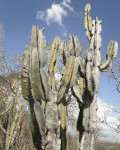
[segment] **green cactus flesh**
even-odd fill
[[[66,150],[67,146],[66,132],[66,127],[67,115],[67,111],[66,107],[62,102],[60,105],[60,113],[61,127],[61,138],[62,136],[61,143],[62,147],[61,148],[65,150]]]
[[[23,58],[22,71],[22,78],[21,82],[22,88],[22,94],[24,98],[25,99],[29,101],[30,94],[29,81],[29,48],[27,45],[26,47]]]
[[[48,79],[46,74],[42,66],[40,69],[40,73],[42,85],[45,96],[45,99],[48,100],[48,99],[49,95],[48,97],[49,93],[49,90]]]
[[[74,85],[77,73],[79,64],[79,58],[76,57],[75,60],[72,73],[70,81],[70,87],[72,87]]]
[[[42,29],[38,29],[38,51],[40,63],[41,64],[39,65],[44,67],[47,61],[47,54],[46,45],[46,41],[45,37],[44,37],[42,32],[44,31]]]
[[[37,39],[38,39],[37,31],[37,27],[36,26],[32,26],[31,41],[31,45],[34,47],[37,47],[38,45]]]
[[[57,51],[54,49],[51,56],[50,61],[48,65],[48,72],[51,73],[53,72],[54,68],[54,64],[56,63],[57,57]]]
[[[77,37],[75,35],[74,39],[75,49],[75,53],[76,57],[80,56],[81,50],[82,50],[81,46]]]
[[[62,82],[65,87],[68,83],[69,83],[72,71],[73,70],[74,58],[72,56],[67,60],[67,64],[66,65],[64,74]]]
[[[37,149],[41,149],[43,150],[51,148],[52,149],[56,149],[56,145],[58,146],[56,150],[67,150],[70,146],[67,142],[66,132],[67,124],[67,107],[66,107],[68,99],[74,96],[77,101],[80,108],[80,111],[77,124],[77,128],[79,131],[77,142],[77,149],[80,149],[81,145],[85,145],[85,149],[89,149],[86,142],[90,136],[92,137],[94,136],[91,130],[91,126],[94,130],[95,127],[96,119],[94,115],[96,108],[93,107],[97,105],[95,100],[96,94],[99,89],[99,85],[100,71],[105,71],[109,69],[112,64],[112,60],[117,56],[118,50],[118,43],[115,41],[111,41],[108,47],[106,56],[106,60],[103,64],[101,61],[101,55],[100,51],[101,45],[101,30],[102,32],[101,21],[97,17],[93,21],[90,15],[91,5],[87,4],[85,7],[85,13],[84,24],[86,32],[86,35],[89,41],[89,45],[88,49],[86,53],[85,59],[80,56],[81,52],[81,46],[77,37],[75,36],[70,36],[68,41],[63,41],[61,42],[59,37],[55,38],[52,45],[50,60],[47,67],[47,74],[45,71],[46,66],[47,56],[46,40],[43,34],[43,30],[35,26],[32,27],[31,42],[30,46],[26,47],[23,58],[22,73],[22,94],[25,99],[29,101],[29,103],[31,114],[31,125],[33,140],[34,144]],[[59,58],[60,58],[64,66],[60,71],[59,64]],[[59,71],[61,77],[57,80],[56,76]],[[54,142],[59,144],[55,144],[54,146]]]
[[[89,41],[90,41],[91,37],[92,21],[92,19],[90,15],[89,14],[89,13],[91,9],[91,5],[89,4],[88,3],[85,7],[85,13],[84,24],[86,31],[86,35]]]
[[[41,107],[39,102],[35,102],[34,104],[34,108],[35,116],[38,124],[40,135],[41,133],[42,144],[45,145],[45,141],[46,137],[45,132],[46,128],[45,130],[45,120],[44,111],[43,113],[42,107]]]
[[[42,87],[41,79],[39,69],[39,64],[38,53],[37,48],[33,48],[32,51],[32,53],[31,60],[32,58],[31,62],[32,60],[31,65],[31,71],[30,69],[31,73],[30,71],[31,77],[31,79],[32,91],[34,99],[37,101],[38,100],[39,102],[41,98],[45,99],[45,97]]]
[[[85,79],[81,77],[80,76],[79,82],[79,86],[81,95],[83,95],[85,88]]]

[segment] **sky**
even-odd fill
[[[0,21],[4,26],[4,48],[6,54],[23,54],[26,44],[30,44],[30,40],[31,30],[32,25],[38,25],[40,28],[45,27],[44,35],[46,36],[47,42],[52,42],[55,36],[60,36],[61,39],[68,39],[68,35],[77,35],[79,39],[82,44],[88,45],[87,39],[85,35],[84,22],[84,8],[86,3],[90,3],[92,7],[91,15],[94,20],[97,15],[102,21],[102,47],[101,49],[102,57],[105,58],[107,47],[110,40],[114,40],[118,41],[119,46],[120,44],[120,16],[119,18],[120,10],[120,0],[114,0],[116,1],[110,0],[82,0],[44,0],[0,0]],[[112,80],[108,81],[108,77],[102,73],[100,80],[100,89],[98,95],[99,99],[110,105],[114,105],[117,110],[120,110],[120,95],[115,89],[115,82]],[[120,58],[120,53],[119,51],[117,58]]]

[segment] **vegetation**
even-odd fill
[[[89,46],[84,57],[82,57],[82,48],[77,36],[70,36],[68,41],[61,41],[59,37],[56,37],[51,46],[47,46],[45,38],[43,34],[43,30],[35,26],[32,27],[31,42],[30,46],[26,46],[23,58],[19,55],[15,56],[3,56],[3,50],[0,49],[1,56],[0,59],[0,128],[0,149],[3,150],[72,150],[97,150],[102,149],[119,150],[120,145],[118,142],[114,143],[105,141],[98,140],[105,135],[101,134],[101,129],[97,127],[97,103],[96,96],[99,86],[100,71],[109,71],[113,60],[117,55],[118,45],[117,41],[111,41],[108,47],[105,63],[101,61],[101,56],[100,52],[101,44],[101,20],[98,19],[92,20],[90,13],[91,6],[88,3],[85,8],[85,20],[84,20],[87,38],[89,42]],[[72,113],[68,109],[70,102],[72,106],[75,105],[79,112],[77,119],[70,120],[72,117]],[[117,89],[119,93],[119,78],[113,70],[109,74],[117,83]],[[69,122],[75,129],[75,133],[73,134],[68,133]],[[49,58],[48,54],[48,49],[51,50]],[[116,127],[117,131],[119,131],[119,126]],[[63,67],[59,67],[60,63]],[[118,67],[116,71],[120,71]],[[22,75],[21,72],[21,67],[22,69]],[[68,112],[70,116],[69,118]]]
[[[108,46],[106,57],[106,61],[104,62],[101,61],[101,56],[100,52],[101,44],[101,21],[97,17],[93,21],[89,13],[90,13],[91,5],[87,4],[85,8],[85,18],[84,23],[86,31],[86,35],[88,39],[89,43],[89,47],[87,50],[85,59],[81,57],[81,44],[76,36],[70,36],[68,41],[60,41],[59,37],[56,37],[52,45],[52,53],[48,64],[47,70],[47,74],[44,69],[47,62],[46,47],[46,40],[43,34],[43,30],[35,26],[32,27],[31,42],[30,46],[26,46],[23,60],[22,73],[22,92],[24,99],[28,101],[30,109],[31,115],[31,125],[33,141],[35,146],[38,150],[61,150],[69,150],[70,145],[67,134],[67,121],[68,123],[67,114],[67,99],[71,99],[71,96],[75,97],[78,103],[79,107],[79,113],[77,122],[76,127],[77,132],[76,141],[76,149],[85,150],[92,150],[94,149],[96,122],[97,124],[97,104],[96,95],[99,87],[99,83],[100,71],[107,71],[111,67],[112,61],[117,55],[118,47],[118,43],[112,40]],[[61,60],[63,66],[61,70],[58,65],[58,60]],[[59,73],[61,76],[59,79],[54,77]],[[68,93],[71,91],[71,95]]]

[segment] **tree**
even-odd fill
[[[21,94],[20,82],[21,76],[20,72],[21,68],[22,57],[17,55],[18,56],[3,56],[5,57],[1,60],[0,69],[0,132],[1,130],[0,145],[1,149],[10,150],[8,149],[13,148],[13,145],[15,145],[16,138],[18,137],[18,127],[21,121],[21,118],[24,114],[24,108],[26,107],[26,103],[23,100]]]
[[[114,114],[115,114],[113,118],[114,118],[114,123],[109,123],[109,115],[104,114],[104,118],[102,119],[105,124],[116,131],[118,133],[120,133],[120,111],[118,111],[115,107],[111,106],[113,107],[110,106],[108,110],[108,113],[111,112]],[[120,92],[120,59],[116,59],[115,58],[113,67],[109,69],[108,76],[109,80],[114,80],[116,85],[116,87],[115,87],[119,94]]]
[[[114,66],[109,70],[108,75],[109,78],[114,80],[116,84],[116,88],[119,93],[120,93],[120,59],[116,59],[114,62]]]
[[[118,133],[120,133],[120,112],[116,110],[117,109],[113,106],[103,102],[99,100],[98,101],[98,106],[99,104],[98,111],[98,118],[99,122],[105,124],[109,127],[114,130]],[[103,111],[100,110],[105,110]]]

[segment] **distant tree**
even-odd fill
[[[20,83],[21,75],[20,71],[21,69],[21,63],[22,57],[18,55],[15,56],[3,56],[5,57],[1,60],[0,67],[0,134],[1,132],[0,141],[0,149],[3,149],[8,150],[14,146],[16,142],[16,138],[18,138],[19,134],[18,135],[19,130],[18,130],[21,120],[22,119],[24,115],[24,111],[27,103],[22,100]]]
[[[116,59],[114,62],[114,64],[112,68],[113,69],[110,69],[109,73],[108,71],[108,76],[109,78],[114,80],[116,84],[116,88],[119,93],[120,93],[120,59]]]
[[[115,87],[119,94],[120,94],[120,59],[116,59],[114,62],[114,63],[113,67],[109,70],[108,75],[109,79],[111,79],[115,81],[116,87]],[[110,127],[114,129],[116,129],[114,130],[118,133],[120,133],[120,110],[117,110],[117,109],[113,107],[112,109],[111,107],[111,110],[112,112],[117,114],[117,117],[115,117],[116,123],[115,121],[114,125],[109,124],[107,120],[107,116],[104,116],[104,122]]]

